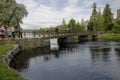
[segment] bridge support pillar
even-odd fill
[[[58,40],[57,38],[53,38],[55,39],[50,39],[50,49],[53,50],[58,50],[59,49]]]

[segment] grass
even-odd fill
[[[10,50],[14,48],[14,46],[12,45],[0,45],[0,61],[1,59],[0,66],[0,80],[25,80],[21,77],[20,76],[18,73],[18,72],[15,71],[15,70],[8,68],[7,64],[2,61],[3,55],[4,55]]]
[[[0,45],[0,60],[2,58],[5,53],[12,49],[13,49],[14,46],[9,44],[10,45]]]
[[[120,34],[108,33],[104,33],[102,36],[102,40],[109,41],[120,41]]]

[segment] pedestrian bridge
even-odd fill
[[[0,44],[17,44],[23,48],[32,47],[37,47],[46,46],[50,45],[50,39],[52,39],[57,38],[58,40],[57,39],[58,43],[60,41],[66,41],[67,39],[68,38],[74,36],[78,36],[78,40],[80,41],[87,40],[93,40],[99,38],[101,34],[100,32],[86,31],[72,30],[71,32],[64,30],[60,30],[57,32],[52,31],[46,32],[39,32],[31,31],[33,32],[29,31],[24,31],[23,34],[23,38],[7,38],[3,40],[0,41]]]

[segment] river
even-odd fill
[[[19,53],[20,54],[16,56],[11,63],[11,67],[15,69],[20,72],[21,75],[26,78],[32,80],[120,80],[120,42],[114,42],[110,41],[112,42],[85,42],[78,44],[61,44],[59,50],[55,51],[51,51],[48,47],[32,49],[24,51],[20,51]]]

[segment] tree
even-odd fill
[[[62,25],[66,25],[66,22],[64,18],[63,17]]]
[[[95,30],[99,31],[103,31],[104,30],[104,26],[103,28],[104,24],[104,21],[103,16],[101,12],[101,11],[100,7],[97,14],[97,29]]]
[[[88,30],[93,31],[93,20],[91,15],[89,22],[88,23]]]
[[[22,23],[23,16],[24,17],[28,15],[28,13],[24,5],[22,4],[15,3],[17,2],[14,0],[0,0],[0,23],[4,25],[9,27],[10,26],[15,26],[13,27],[18,26],[19,28],[20,24],[21,23]]]
[[[12,8],[12,6],[10,6],[16,4],[15,0],[0,0],[0,23],[4,24],[6,21],[7,19],[8,21],[8,17],[11,15],[12,11],[10,11]]]
[[[116,22],[115,22],[113,26],[112,31],[114,33],[120,33],[120,24]]]
[[[81,24],[83,27],[85,24],[85,22],[83,18],[82,17]]]
[[[114,23],[112,28],[112,32],[115,33],[120,33],[120,17],[117,17],[117,18]]]
[[[12,17],[11,18],[11,22],[10,20],[9,25],[12,25],[16,27],[16,28],[20,26],[20,23],[23,23],[22,19],[28,15],[28,11],[27,13],[25,6],[22,4],[17,4],[15,7],[15,9]]]
[[[92,14],[90,18],[90,20],[88,24],[88,30],[91,30],[94,31],[92,30],[96,31],[97,27],[97,12],[96,7],[97,9],[96,4],[97,3],[93,3],[93,7]]]
[[[63,30],[67,30],[68,25],[67,25],[65,20],[64,17],[61,25],[58,25],[59,29]]]
[[[110,6],[108,5],[110,4],[106,4],[106,5],[103,12],[104,23],[105,31],[108,31],[112,29],[113,23],[113,17]]]
[[[83,24],[82,26],[79,22],[79,20],[75,25],[74,29],[79,30],[83,30],[84,29]]]
[[[73,18],[69,21],[68,26],[68,27],[74,29],[76,22]]]

